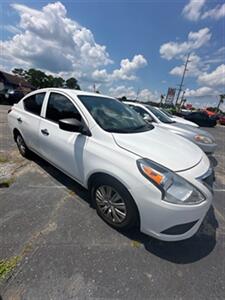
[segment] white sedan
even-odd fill
[[[127,228],[138,225],[141,231],[162,240],[172,241],[186,239],[195,234],[203,220],[212,202],[212,186],[213,172],[207,157],[200,148],[187,140],[147,123],[133,110],[116,99],[102,95],[73,90],[48,88],[33,92],[25,96],[19,103],[14,105],[9,112],[8,119],[12,134],[22,155],[27,156],[33,151],[58,168],[90,191],[91,201],[102,219],[116,229]]]
[[[178,123],[169,118],[165,113],[158,108],[148,105],[142,103],[132,102],[128,102],[124,102],[131,107],[137,112],[138,112],[140,116],[148,122],[153,123],[158,127],[162,128],[170,132],[181,136],[189,140],[199,146],[204,152],[208,154],[212,154],[216,150],[217,146],[215,139],[210,133],[201,129],[185,124]]]

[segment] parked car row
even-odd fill
[[[192,122],[185,123],[182,118],[173,118],[160,109],[152,106],[139,103],[129,102],[124,102],[128,105],[133,108],[136,112],[140,114],[140,116],[148,122],[153,123],[157,126],[164,129],[188,139],[197,145],[205,152],[208,154],[210,154],[214,152],[217,146],[214,137],[209,133],[205,131],[201,130],[195,126],[192,126]]]
[[[198,125],[202,127],[212,127],[216,126],[217,122],[217,118],[214,116],[209,116],[206,112],[202,111],[188,112],[181,111],[179,114],[180,117],[182,117],[187,120],[197,124]]]
[[[26,157],[34,152],[88,189],[90,193],[91,203],[101,218],[112,227],[118,229],[129,229],[137,225],[142,232],[159,239],[169,241],[174,241],[188,238],[196,233],[206,214],[211,204],[213,196],[212,189],[214,177],[214,173],[207,156],[196,143],[173,132],[162,125],[172,126],[177,125],[159,110],[148,107],[146,116],[116,99],[102,95],[73,90],[48,88],[33,92],[27,95],[10,109],[8,115],[8,121],[14,139],[21,154]],[[195,137],[199,134],[201,142],[213,145],[214,141],[211,136],[206,136],[202,133],[194,133]]]

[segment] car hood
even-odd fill
[[[173,116],[172,119],[173,120],[179,123],[191,126],[197,128],[199,127],[196,123],[189,121],[177,116]]]
[[[210,138],[214,141],[215,141],[214,137],[208,132],[204,130],[191,126],[187,124],[175,123],[173,123],[169,125],[171,130],[174,130],[178,132],[190,135],[192,134],[193,136],[198,135],[202,135]]]
[[[167,129],[174,133],[179,134],[186,136],[193,136],[193,137],[198,134],[199,135],[203,135],[212,138],[214,141],[214,137],[208,132],[204,130],[191,126],[187,124],[183,124],[175,122],[176,123],[162,123],[162,122],[157,124],[160,128]]]
[[[122,148],[135,154],[143,158],[147,158],[156,162],[176,172],[185,170],[193,167],[199,163],[203,157],[203,153],[201,149],[197,146],[191,142],[181,137],[171,133],[166,130],[156,127],[152,130],[140,133],[123,134],[117,133],[112,134],[117,145]]]

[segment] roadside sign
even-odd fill
[[[166,95],[165,103],[168,104],[172,104],[175,96],[176,90],[175,88],[168,88],[167,97]]]

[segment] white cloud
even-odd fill
[[[209,87],[203,86],[205,87],[201,87],[195,90],[193,89],[187,89],[185,95],[187,97],[203,97],[207,96],[218,95],[218,91],[216,91],[216,90]]]
[[[217,20],[225,16],[225,4],[219,4],[217,5],[213,8],[209,10],[204,9],[206,1],[207,0],[190,0],[189,2],[184,8],[182,12],[185,18],[191,21],[197,21],[201,19],[211,18],[215,20]]]
[[[217,20],[225,16],[225,4],[220,4],[222,5],[218,5],[214,8],[208,11],[207,11],[203,14],[201,18],[204,19],[209,17],[213,19]]]
[[[109,55],[106,51],[106,47],[96,43],[92,32],[88,29],[80,25],[76,22],[66,17],[66,8],[59,2],[55,2],[44,6],[41,11],[30,8],[24,5],[14,4],[11,6],[20,14],[20,20],[19,29],[23,32],[14,35],[12,39],[1,42],[2,46],[2,58],[11,62],[12,65],[19,64],[26,67],[31,66],[47,70],[51,72],[71,72],[75,70],[79,75],[79,71],[86,72],[97,67],[111,63]]]
[[[147,61],[146,60],[143,56],[139,54],[140,55],[135,55],[131,61],[128,60],[130,59],[125,59],[121,60],[120,67],[120,69],[114,70],[112,74],[112,78],[118,80],[118,79],[127,80],[132,80],[136,79],[136,76],[134,74],[137,69],[144,67],[147,65]]]
[[[97,43],[91,30],[81,25],[74,20],[67,17],[67,12],[65,6],[60,2],[56,2],[45,5],[41,10],[32,9],[26,5],[18,4],[12,4],[13,9],[16,10],[20,17],[20,21],[17,27],[8,25],[6,29],[15,35],[6,41],[1,41],[1,54],[0,63],[4,65],[8,65],[8,69],[16,67],[31,68],[29,67],[38,68],[53,74],[57,74],[66,78],[70,76],[75,76],[78,80],[89,81],[105,82],[109,83],[115,80],[131,80],[136,79],[136,71],[141,68],[147,65],[146,59],[141,55],[135,55],[132,60],[126,59],[121,60],[120,68],[113,71],[109,74],[105,67],[113,63],[108,53],[105,46]]]
[[[197,77],[209,68],[208,61],[202,61],[202,60],[199,56],[194,53],[192,53],[189,58],[188,69],[187,67],[186,77]],[[186,58],[185,56],[181,59],[183,60],[183,64],[179,66],[174,67],[170,72],[171,75],[181,76],[183,75],[185,60],[186,62]]]
[[[190,0],[188,4],[184,7],[183,12],[182,12],[186,19],[193,21],[197,21],[200,17],[201,15],[201,11],[206,1],[207,0]]]
[[[159,94],[157,91],[153,92],[148,89],[136,90],[135,90],[133,86],[127,87],[124,85],[120,85],[122,86],[112,87],[109,90],[110,95],[117,98],[125,96],[128,99],[134,100],[137,99],[142,102],[153,101],[158,102],[160,98]]]
[[[21,31],[18,27],[11,25],[5,25],[4,28],[5,29],[9,32],[13,34],[17,34],[21,33]]]
[[[196,32],[190,32],[188,35],[188,40],[182,43],[174,42],[169,42],[162,45],[161,44],[160,51],[161,57],[165,59],[170,60],[174,58],[180,58],[185,54],[193,50],[201,48],[204,45],[211,39],[211,34],[209,28],[205,27],[207,28],[203,28]]]
[[[109,89],[109,94],[112,96],[117,98],[125,96],[129,99],[135,99],[137,95],[137,91],[135,91],[133,87],[127,87],[124,85],[120,85],[122,86],[112,87]]]
[[[219,66],[214,70],[210,73],[205,72],[198,77],[198,80],[200,83],[205,85],[214,87],[215,86],[222,86],[224,89],[225,85],[225,64],[222,64]]]
[[[110,78],[108,77],[110,77],[106,70],[107,69],[103,69],[101,70],[97,70],[93,71],[92,75],[92,79],[97,82],[108,82]]]
[[[111,74],[106,71],[106,69],[99,70],[95,70],[92,74],[93,81],[94,80],[100,82],[107,82],[119,80],[134,80],[137,78],[135,74],[137,70],[147,65],[147,61],[143,56],[139,54],[140,55],[135,55],[132,60],[126,59],[121,60],[120,67],[119,69],[115,69]]]

